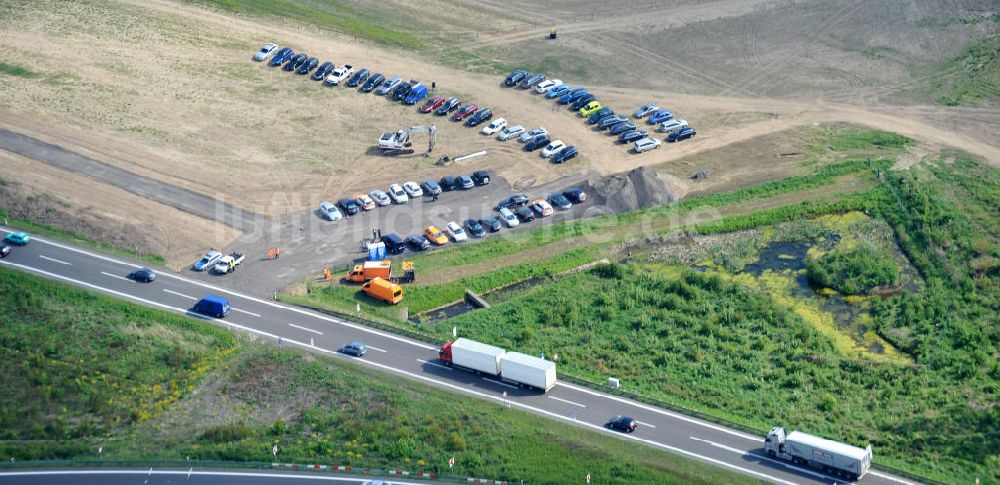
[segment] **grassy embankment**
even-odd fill
[[[269,463],[271,444],[280,444],[282,462],[326,463],[447,473],[449,457],[456,456],[455,476],[479,476],[539,483],[565,483],[565,473],[592,474],[596,482],[651,480],[656,483],[728,483],[753,481],[711,466],[476,399],[449,394],[339,359],[256,342],[194,319],[145,308],[0,267],[0,312],[7,319],[0,329],[0,429],[0,462],[54,459],[95,460],[97,447],[104,447],[104,460],[218,460]]]

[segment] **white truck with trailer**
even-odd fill
[[[507,352],[502,348],[462,338],[442,344],[439,353],[440,360],[447,366],[462,368],[476,373],[497,377],[522,387],[536,388],[546,392],[554,386],[557,380],[555,363],[544,359],[516,352]]]
[[[774,427],[767,435],[764,445],[765,452],[770,458],[787,460],[800,465],[806,465],[820,469],[830,474],[854,481],[865,475],[871,466],[872,456],[872,445],[862,448],[796,431],[789,432],[783,427]]]

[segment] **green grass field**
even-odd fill
[[[595,483],[646,482],[672,484],[754,483],[751,479],[691,460],[479,400],[450,394],[344,361],[253,341],[197,320],[145,308],[0,267],[0,312],[6,319],[0,330],[0,388],[0,461],[53,459],[94,460],[98,445],[104,448],[104,460],[216,460],[269,463],[271,444],[279,444],[283,463],[323,463],[448,473],[448,458],[457,458],[453,476],[478,476],[530,483],[565,483],[565,473],[592,474]]]

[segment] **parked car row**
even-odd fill
[[[524,194],[515,194],[498,202],[495,208],[500,214],[500,218],[508,228],[516,227],[522,223],[528,223],[539,217],[546,217],[551,215],[555,212],[555,208],[562,210],[568,210],[575,204],[581,203],[587,200],[587,195],[582,189],[572,188],[563,192],[550,194],[547,198],[538,198],[533,200]]]
[[[657,148],[661,145],[660,140],[651,136],[649,131],[641,129],[637,125],[638,121],[645,117],[648,125],[659,125],[659,131],[667,133],[666,140],[671,143],[696,136],[696,132],[684,119],[676,119],[671,111],[652,104],[642,105],[631,114],[635,122],[631,122],[627,115],[616,114],[612,108],[603,105],[587,88],[573,88],[559,79],[549,80],[541,73],[530,73],[524,70],[515,70],[505,78],[504,84],[512,88],[529,89],[534,88],[535,92],[543,94],[549,99],[557,99],[557,103],[567,105],[594,126],[597,131],[606,131],[617,138],[618,142],[624,144],[632,143],[634,152],[639,153]],[[568,147],[559,140],[553,141],[549,140],[542,153],[543,156],[559,154],[562,150],[570,153],[569,158],[575,155],[575,147]],[[555,163],[561,163],[565,157],[552,156]],[[511,128],[524,129],[520,125]]]
[[[442,177],[440,182],[428,179],[418,184],[412,181],[408,181],[402,184],[391,184],[386,191],[379,189],[372,190],[366,194],[362,193],[354,196],[340,199],[336,204],[328,201],[321,202],[318,209],[320,216],[331,221],[341,220],[345,215],[350,216],[382,206],[387,206],[391,204],[405,204],[412,200],[422,197],[433,197],[447,191],[458,190],[468,190],[478,186],[488,185],[492,178],[487,170],[475,171],[472,175],[448,176]]]

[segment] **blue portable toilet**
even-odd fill
[[[377,242],[373,243],[369,243],[368,248],[367,261],[381,261],[386,259],[386,246],[384,242]]]

